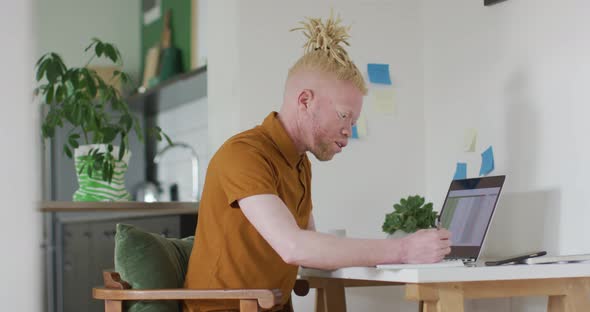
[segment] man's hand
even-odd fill
[[[451,244],[450,238],[451,234],[448,230],[444,229],[439,230],[435,229],[429,229],[425,230],[420,230],[408,236],[401,239],[402,243],[402,263],[435,263],[443,260],[445,255],[449,254],[451,250],[450,248]]]

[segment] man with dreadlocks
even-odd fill
[[[304,54],[289,71],[286,82],[282,107],[279,112],[271,112],[259,126],[236,135],[225,142],[210,161],[200,205],[196,237],[185,282],[187,288],[202,289],[261,288],[282,290],[282,303],[287,305],[300,266],[324,269],[334,269],[352,266],[372,266],[385,263],[428,263],[440,261],[450,251],[449,232],[445,230],[423,230],[401,239],[362,239],[344,238],[316,232],[312,215],[311,186],[311,167],[307,155],[308,151],[321,161],[330,160],[346,146],[351,135],[351,128],[361,113],[362,97],[367,91],[363,77],[342,46],[348,38],[348,29],[340,25],[340,20],[329,18],[325,22],[320,19],[308,19],[301,28],[308,39]],[[237,302],[201,303],[185,301],[185,311],[210,311],[238,309]]]

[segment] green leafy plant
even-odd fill
[[[93,38],[91,43],[84,51],[90,54],[89,59],[84,67],[67,67],[59,55],[53,52],[44,54],[36,63],[36,78],[38,85],[35,89],[35,93],[47,107],[41,128],[43,138],[54,138],[56,127],[63,128],[65,124],[71,125],[66,142],[63,146],[63,151],[69,158],[73,157],[73,150],[79,147],[80,143],[87,144],[106,144],[108,152],[102,152],[97,149],[90,150],[80,171],[87,170],[88,175],[92,177],[93,172],[100,172],[102,180],[111,182],[113,175],[116,161],[122,159],[129,145],[128,137],[132,130],[143,143],[142,127],[138,119],[130,110],[128,104],[122,94],[112,84],[120,82],[123,88],[131,82],[129,75],[122,71],[114,71],[108,82],[99,76],[96,71],[88,67],[93,60],[102,58],[109,60],[122,68],[122,58],[118,49],[112,44]],[[163,136],[171,145],[171,139],[158,127],[148,129],[153,136],[160,142]],[[112,156],[113,146],[119,142],[119,152],[117,157]]]
[[[437,214],[433,209],[433,204],[430,202],[425,204],[425,198],[418,195],[402,198],[399,203],[393,204],[394,211],[390,213],[386,214],[385,220],[382,227],[383,232],[390,234],[394,233],[397,230],[402,230],[408,233],[412,233],[420,229],[427,229],[435,226]]]

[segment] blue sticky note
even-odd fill
[[[494,161],[493,150],[492,146],[490,146],[481,154],[482,156],[482,161],[479,175],[486,175],[493,171],[494,169]]]
[[[456,169],[455,174],[453,180],[466,179],[467,173],[467,164],[465,163],[457,163],[456,165]]]
[[[351,138],[356,139],[360,138],[359,137],[358,132],[357,125],[353,125],[352,128],[352,133]]]
[[[371,83],[391,85],[391,81],[390,77],[389,66],[388,64],[374,64],[370,63],[367,65],[368,71],[369,80]]]

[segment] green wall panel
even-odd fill
[[[170,9],[172,10],[171,20],[172,38],[172,45],[180,49],[182,54],[182,64],[184,73],[191,70],[191,43],[192,25],[191,21],[192,9],[192,0],[161,0],[161,7],[162,11],[161,18],[148,25],[143,25],[143,15],[140,20],[141,26],[141,34],[142,40],[141,44],[142,74],[145,61],[145,57],[148,49],[156,44],[160,41],[163,28],[163,22],[165,13]],[[143,12],[143,0],[141,3],[141,12]]]

